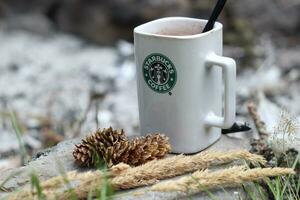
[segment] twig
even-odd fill
[[[98,99],[96,99],[95,102],[95,117],[96,129],[100,128],[99,127],[99,120],[98,116],[99,110],[99,103],[100,103]]]
[[[72,138],[75,138],[79,136],[81,132],[82,125],[83,125],[87,118],[87,116],[91,108],[93,103],[93,99],[90,96],[88,103],[88,104],[84,112],[84,114],[82,118],[78,121],[78,124],[76,130],[75,129],[73,136],[72,134]]]
[[[253,103],[255,102],[249,102],[247,106],[248,108],[249,113],[253,120],[256,128],[261,139],[266,141],[270,134],[267,130],[265,123],[261,120],[259,113],[257,111],[257,106]]]
[[[95,118],[97,129],[99,125],[98,118],[99,103],[104,99],[107,93],[107,91],[105,90],[102,92],[97,92],[91,91],[90,94],[89,101],[83,116],[81,120],[78,122],[78,126],[73,135],[72,138],[78,137],[80,135],[82,126],[86,120],[87,118],[87,116],[93,105],[95,102],[96,114]]]

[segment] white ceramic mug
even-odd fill
[[[211,31],[204,33],[200,33],[207,21],[198,19],[181,17],[171,17],[155,20],[139,26],[134,29],[134,40],[137,75],[140,127],[142,134],[159,132],[166,134],[170,139],[173,153],[195,153],[208,147],[220,138],[221,134],[221,128],[228,128],[234,123],[235,117],[235,97],[236,65],[233,59],[222,56],[223,41],[222,40],[222,24],[216,22],[214,27]]]

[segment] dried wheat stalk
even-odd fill
[[[265,159],[261,156],[249,153],[248,151],[244,151],[240,151],[222,152],[203,152],[195,155],[189,156],[180,155],[150,162],[138,167],[128,169],[123,175],[115,177],[112,181],[112,183],[116,189],[127,189],[136,187],[151,184],[155,181],[173,177],[198,170],[207,168],[210,166],[222,164],[231,162],[237,160],[242,160],[242,159],[255,163],[265,164]],[[139,180],[144,180],[143,185]],[[150,180],[150,183],[148,184],[146,180]]]
[[[237,160],[246,160],[255,163],[265,164],[264,158],[258,155],[252,154],[247,151],[233,151],[229,152],[203,152],[195,155],[189,156],[180,155],[158,160],[151,161],[143,165],[132,168],[124,164],[118,165],[108,173],[109,181],[112,187],[117,190],[133,188],[148,185],[154,184],[157,180],[161,180],[201,169],[204,169],[210,166],[228,163]],[[43,193],[46,195],[47,199],[70,199],[74,192],[79,198],[86,198],[90,190],[100,189],[103,182],[103,173],[99,171],[94,172],[81,173],[71,172],[66,175],[66,177],[61,176],[55,177],[46,181],[41,184],[43,188]],[[14,200],[15,199],[32,199],[33,195],[30,190],[26,189],[11,195],[8,199]],[[76,183],[72,191],[64,189],[62,189],[66,182],[67,180],[73,184]]]
[[[103,174],[101,171],[78,173],[75,171],[74,171],[67,173],[66,176],[58,176],[50,179],[41,183],[41,187],[43,191],[43,193],[46,197],[46,199],[64,199],[59,197],[61,193],[58,189],[63,188],[68,184],[66,183],[70,183],[74,181],[80,181],[80,184],[90,184],[92,181],[94,185],[98,184],[102,185],[101,184],[103,178]],[[25,189],[15,193],[13,193],[6,199],[13,200],[23,199],[26,200],[35,199],[36,195],[36,194],[31,193],[33,192],[29,189]],[[68,196],[71,198],[72,193],[71,192]],[[84,190],[87,188],[83,188]],[[90,191],[86,191],[87,193]]]
[[[202,190],[210,189],[218,187],[231,187],[239,185],[248,182],[260,180],[267,177],[281,176],[285,175],[294,174],[294,170],[290,168],[260,168],[248,169],[244,166],[236,166],[230,168],[213,172],[207,170],[201,171],[197,171],[190,176],[186,176],[177,180],[173,180],[160,183],[153,185],[150,190],[154,191],[167,192],[175,192],[173,191],[186,192],[184,193],[190,192],[194,193],[204,191]]]
[[[74,171],[68,172],[67,175],[54,177],[45,181],[41,183],[41,187],[43,190],[43,194],[49,199],[70,199],[74,193],[79,198],[85,198],[88,193],[90,189],[89,187],[82,187],[78,186],[71,191],[68,190],[64,191],[59,191],[60,189],[65,187],[68,183],[73,183],[73,184],[77,182],[81,185],[97,187],[101,188],[102,183],[104,176],[111,178],[116,176],[120,174],[125,170],[126,170],[131,166],[121,163],[120,163],[104,173],[103,171],[92,171],[81,173]],[[32,194],[31,190],[25,189],[13,194],[8,197],[9,200],[26,199],[34,199],[34,194]]]

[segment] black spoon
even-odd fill
[[[222,134],[227,134],[239,132],[245,132],[251,130],[251,128],[249,124],[245,122],[244,123],[242,122],[235,122],[232,126],[231,128],[227,129],[222,129]]]
[[[213,29],[215,23],[218,17],[223,9],[226,2],[226,0],[218,0],[210,17],[205,27],[202,32],[203,32],[203,33],[211,30],[212,29]]]

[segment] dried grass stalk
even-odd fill
[[[261,156],[250,153],[242,150],[243,151],[219,152],[203,152],[195,155],[189,156],[180,155],[152,161],[140,166],[132,168],[127,165],[119,164],[108,173],[109,181],[112,187],[116,190],[133,188],[147,185],[151,185],[157,182],[157,181],[194,171],[207,168],[210,166],[228,163],[237,160],[246,160],[252,163],[256,163],[265,164],[265,159]],[[103,182],[103,173],[99,171],[80,173],[73,172],[69,172],[66,177],[60,176],[50,179],[42,183],[43,191],[47,198],[48,199],[70,199],[72,194],[76,194],[80,198],[86,198],[90,190],[100,189]],[[24,190],[10,196],[8,199],[32,199],[33,197],[30,190]],[[74,185],[72,192],[66,189],[62,189],[66,184],[66,179]]]
[[[155,181],[173,177],[198,170],[207,168],[210,166],[222,164],[231,162],[237,160],[246,160],[252,163],[259,163],[264,165],[266,163],[265,159],[261,156],[249,153],[248,151],[242,151],[220,152],[222,151],[214,152],[203,152],[195,155],[189,156],[180,155],[159,160],[153,161],[137,167],[128,169],[125,174],[115,177],[112,181],[112,185],[117,189],[127,189],[136,187],[151,184]],[[150,180],[149,184],[148,184],[146,180]],[[141,180],[144,180],[142,185]]]
[[[200,192],[207,189],[211,189],[219,187],[231,187],[239,185],[248,182],[255,181],[263,179],[267,177],[282,176],[284,175],[295,174],[294,170],[291,168],[260,168],[248,169],[244,166],[237,166],[226,169],[213,172],[207,170],[201,171],[197,171],[190,176],[186,176],[177,180],[173,180],[160,183],[153,185],[150,190],[154,191],[167,192],[172,192],[176,191],[188,193],[189,192],[193,193]]]
[[[41,187],[43,191],[43,193],[46,197],[46,199],[70,199],[72,194],[67,188],[68,188],[68,183],[71,183],[80,182],[81,185],[86,184],[88,184],[101,185],[101,184],[103,180],[103,173],[100,171],[78,173],[75,171],[70,171],[72,172],[68,172],[65,176],[58,176],[50,179],[41,183]],[[32,192],[32,191],[28,189],[25,189],[15,193],[12,193],[7,199],[12,200],[25,199],[23,200],[36,199],[37,195],[33,193]],[[88,193],[87,188],[85,187],[83,188],[78,188],[78,194]],[[60,194],[64,194],[64,193],[70,198],[60,197],[59,196]],[[64,189],[69,192],[61,192],[58,190],[63,190]],[[76,194],[77,194],[75,190],[74,192]]]
[[[43,194],[49,199],[71,199],[74,194],[79,198],[85,198],[91,189],[92,188],[101,188],[102,183],[105,176],[108,178],[112,178],[120,174],[125,170],[127,170],[131,166],[121,163],[110,169],[111,170],[105,172],[97,170],[98,171],[92,171],[81,173],[74,171],[68,172],[67,175],[54,177],[45,181],[41,183],[41,187],[43,190]],[[14,193],[8,197],[9,200],[28,199],[34,199],[34,194],[29,189],[25,189],[18,192]],[[76,186],[72,188],[71,184],[75,184]],[[73,190],[68,190],[69,187]]]

